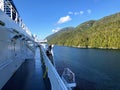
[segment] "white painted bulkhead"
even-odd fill
[[[24,30],[20,27],[5,14],[0,9],[0,20],[5,23],[5,26],[0,25],[0,89],[2,88],[15,72],[25,60],[26,59],[34,58],[35,52],[35,47],[34,40],[29,33],[28,35],[25,30]]]
[[[4,10],[4,0],[0,0],[0,8],[3,12]]]
[[[0,90],[10,78],[14,73],[20,66],[24,61],[26,59],[33,58],[34,56],[34,51],[32,51],[28,48],[29,46],[30,45],[26,42],[28,41],[23,40],[20,38],[12,40],[13,35],[14,37],[14,32],[9,31],[7,28],[1,27],[0,28]]]

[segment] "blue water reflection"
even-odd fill
[[[76,79],[77,87],[73,89],[76,90],[120,90],[120,50],[110,50],[92,49],[82,49],[69,47],[55,46],[54,48],[54,52],[56,67],[60,74],[61,74],[63,70],[65,67],[69,67],[75,74],[76,75]]]

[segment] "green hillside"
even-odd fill
[[[92,48],[107,48],[120,49],[120,13],[116,13],[116,14],[111,15],[95,21],[96,20],[91,20],[83,23],[79,25],[75,28],[72,28],[72,30],[68,28],[66,32],[66,30],[64,31],[65,27],[60,33],[60,31],[55,34],[52,35],[47,37],[49,43],[52,44],[62,45],[67,46],[84,47],[89,48],[87,47]]]

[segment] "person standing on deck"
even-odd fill
[[[52,45],[49,45],[46,51],[46,53],[49,59],[50,59],[52,64],[54,65],[53,57],[52,52]]]

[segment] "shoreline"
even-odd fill
[[[86,48],[91,49],[106,49],[111,50],[109,49],[116,50],[120,50],[120,48],[114,47],[97,47],[87,46],[89,47],[83,46],[70,46],[73,47],[79,48],[83,48],[88,49]]]
[[[102,49],[105,50],[106,49],[106,50],[120,50],[120,48],[117,47],[92,47],[92,46],[87,46],[87,47],[86,46],[67,46],[67,45],[58,45],[58,46],[73,47],[73,48],[81,48],[81,49],[101,49],[102,50]],[[55,45],[55,44],[54,44]],[[57,44],[56,45],[57,45]]]

